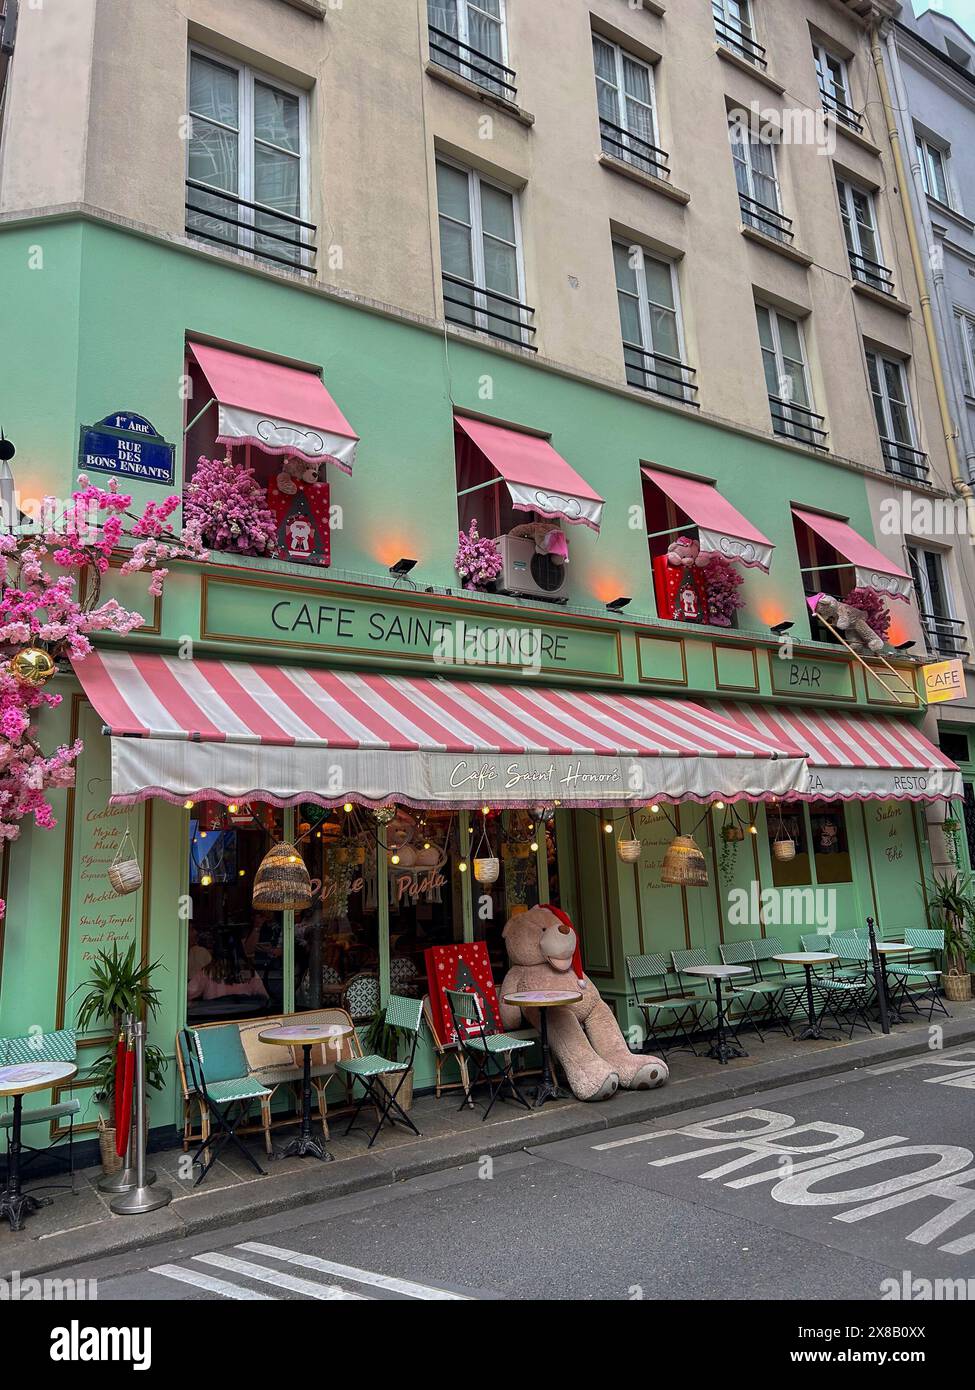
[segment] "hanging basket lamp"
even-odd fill
[[[666,885],[686,887],[694,886],[707,887],[709,881],[703,852],[691,836],[677,835],[668,847],[664,856],[661,873],[661,882]]]
[[[487,833],[487,808],[484,810],[480,840],[473,859],[474,874],[477,881],[486,884],[492,884],[498,880],[500,869],[500,861],[494,854]],[[527,857],[527,846],[523,848]],[[515,846],[517,850],[522,846]]]
[[[795,841],[789,837],[786,832],[780,808],[776,836],[772,846],[772,854],[779,862],[790,862],[796,857],[796,848]]]
[[[263,859],[254,877],[252,897],[252,904],[255,909],[270,911],[304,910],[310,906],[312,898],[312,889],[310,876],[302,858],[293,844],[282,842],[273,847]]]
[[[631,811],[627,817],[627,827],[629,831],[628,837],[617,838],[616,847],[618,857],[621,862],[629,864],[637,863],[640,859],[644,843],[637,837]]]

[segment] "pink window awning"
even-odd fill
[[[894,598],[909,602],[913,591],[913,582],[910,575],[885,556],[846,522],[820,513],[793,506],[793,515],[809,528],[855,568],[856,586],[871,589],[888,598]]]
[[[764,800],[801,791],[809,778],[804,758],[779,740],[748,730],[689,700],[509,683],[474,682],[204,659],[186,660],[154,653],[98,650],[74,664],[77,676],[111,738],[112,800],[126,805],[157,796],[168,801],[263,801],[278,805],[400,802],[417,806],[479,807],[486,802],[500,806],[638,806],[656,797],[666,801]]]
[[[224,349],[190,342],[189,347],[210,386],[219,411],[217,442],[231,445],[249,443],[271,454],[295,456],[332,464],[351,474],[359,439],[317,374]]]
[[[817,709],[801,706],[773,706],[740,702],[717,702],[711,706],[720,717],[757,737],[775,740],[808,758],[809,782],[806,790],[793,796],[803,800],[952,800],[963,795],[962,776],[955,763],[937,748],[906,717]]]
[[[458,415],[454,422],[481,452],[505,482],[515,508],[538,513],[547,518],[560,518],[571,524],[582,524],[599,531],[604,501],[555,449],[547,439],[493,423]]]
[[[719,553],[747,567],[757,567],[768,573],[775,545],[739,512],[718,490],[713,483],[644,465],[640,471],[646,479],[657,486],[697,526],[701,550]]]

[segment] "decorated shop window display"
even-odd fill
[[[276,552],[279,557],[298,563],[327,567],[330,563],[330,486],[319,478],[322,465],[305,459],[289,457],[283,461],[281,470],[268,486],[266,498],[276,526]]]
[[[738,591],[744,581],[733,561],[716,552],[702,552],[700,542],[692,536],[680,535],[673,540],[665,553],[654,558],[653,569],[658,616],[674,621],[731,627],[736,611],[744,605]]]

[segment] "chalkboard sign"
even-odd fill
[[[79,469],[84,472],[110,473],[121,478],[172,486],[175,474],[175,446],[165,441],[146,418],[127,411],[117,411],[107,416],[95,425],[81,427],[79,454]]]

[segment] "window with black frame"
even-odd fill
[[[816,884],[825,885],[852,882],[852,867],[846,826],[845,807],[841,801],[828,802],[814,802],[809,804],[810,836],[814,860]]]

